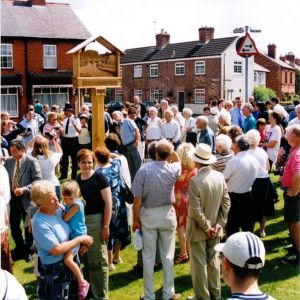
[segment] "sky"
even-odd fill
[[[261,29],[260,33],[250,33],[258,48],[267,51],[267,44],[274,43],[277,47],[276,54],[277,58],[290,52],[294,53],[296,57],[300,58],[300,34],[299,0],[179,0],[62,0],[52,0],[52,2],[68,2],[92,35],[101,35],[121,50],[132,48],[155,45],[155,35],[162,29],[166,30],[171,36],[170,41],[172,43],[191,41],[198,39],[198,28],[204,26],[215,27],[215,38],[233,36],[233,28],[249,26],[253,29]]]

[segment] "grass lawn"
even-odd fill
[[[281,258],[285,256],[287,252],[282,247],[287,244],[288,233],[286,225],[283,219],[283,202],[281,190],[280,192],[280,202],[276,204],[276,216],[268,220],[266,230],[267,236],[263,240],[267,251],[266,264],[260,276],[259,282],[262,291],[271,295],[278,300],[282,299],[289,300],[300,300],[300,272],[299,268],[286,265],[281,262]],[[109,295],[112,300],[122,299],[127,300],[139,299],[143,291],[143,281],[142,276],[131,268],[136,262],[136,252],[131,244],[121,254],[124,263],[117,266],[116,270],[110,273],[110,290]],[[33,263],[27,263],[23,261],[17,261],[14,265],[14,274],[21,284],[22,283],[27,293],[29,299],[36,299],[36,281],[33,272]],[[184,264],[175,266],[175,286],[176,292],[182,294],[182,299],[186,299],[188,295],[193,295],[189,264]],[[155,283],[156,297],[161,299],[162,291],[162,271],[155,271]],[[222,284],[222,298],[225,299],[230,295],[228,287]]]

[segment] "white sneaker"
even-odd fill
[[[112,262],[109,266],[109,271],[112,272],[112,271],[116,270],[116,268],[114,264]]]
[[[260,237],[262,238],[266,237],[266,235],[265,230],[261,230],[263,231],[260,231]]]
[[[113,263],[116,264],[122,264],[123,262],[120,256],[119,258],[113,259]]]

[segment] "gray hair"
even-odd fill
[[[167,109],[166,111],[165,109],[164,115],[165,117],[166,113],[169,113],[173,118],[174,116],[174,114],[172,110],[171,109]]]
[[[151,106],[149,109],[149,112],[152,111],[156,114],[158,114],[158,111],[156,107],[155,106]]]
[[[243,135],[239,135],[241,136],[236,137],[235,144],[239,147],[240,151],[247,151],[250,147],[250,145],[248,139]]]
[[[223,119],[229,127],[230,124],[231,126],[231,115],[228,113],[221,113],[219,116],[218,120],[221,118],[219,117],[223,118]]]
[[[298,108],[300,111],[300,104],[299,104],[295,106],[295,110],[297,113]]]
[[[285,136],[287,137],[289,133],[293,133],[294,134],[299,138],[300,138],[300,125],[298,124],[293,124],[295,125],[291,125],[286,128],[286,134]]]
[[[226,153],[230,151],[232,145],[232,141],[229,136],[228,136],[224,134],[221,134],[216,137],[216,146],[220,146]]]
[[[184,108],[182,112],[184,115],[185,113],[191,116],[193,115],[193,111],[189,108]]]
[[[259,143],[261,139],[260,133],[256,130],[254,129],[252,129],[248,131],[245,135],[251,147],[252,146],[257,146]]]
[[[197,121],[201,121],[201,122],[206,124],[207,126],[208,124],[208,118],[205,116],[198,116],[196,120]]]
[[[175,105],[174,104],[171,108],[171,109],[174,113],[174,114],[178,112],[178,107]]]
[[[250,110],[251,113],[253,111],[253,107],[252,104],[248,103],[245,103],[243,106],[243,108],[248,108],[246,109]]]
[[[155,148],[156,152],[161,159],[166,160],[174,150],[174,146],[168,140],[164,139],[158,141]]]

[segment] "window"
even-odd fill
[[[57,62],[56,49],[56,45],[44,45],[44,68],[47,69],[56,69],[57,67]]]
[[[140,65],[136,65],[138,66],[134,66],[134,78],[141,78],[142,76],[142,66]]]
[[[150,67],[150,77],[158,77],[158,64],[151,64]]]
[[[123,97],[122,93],[122,90],[115,90],[115,101],[122,101],[122,95]]]
[[[201,75],[205,74],[205,61],[196,61],[195,64],[195,75]]]
[[[154,100],[161,101],[162,99],[162,91],[160,90],[151,90],[150,93],[150,99],[153,103]]]
[[[180,63],[176,63],[175,66],[175,75],[178,76],[183,76],[185,73],[185,64],[181,62]]]
[[[260,84],[265,84],[265,80],[266,76],[265,77],[265,72],[255,71],[254,74],[254,82]]]
[[[134,96],[138,96],[142,102],[142,90],[134,90]]]
[[[8,68],[13,68],[13,61],[12,44],[1,44],[1,68],[5,69]]]
[[[122,77],[122,67],[120,65],[120,77]]]
[[[293,84],[293,74],[294,73],[290,72],[290,84]]]
[[[57,86],[55,87],[38,87],[33,89],[33,98],[36,98],[40,100],[40,103],[47,104],[48,104],[50,108],[53,104],[58,105],[62,108],[65,104],[65,103],[69,101],[69,87],[63,86],[64,87]]]
[[[16,87],[2,87],[1,90],[1,111],[5,111],[9,112],[10,116],[13,117],[18,117],[18,88]]]
[[[205,89],[195,89],[195,103],[205,103]]]
[[[242,61],[234,61],[234,73],[237,74],[242,74]]]

